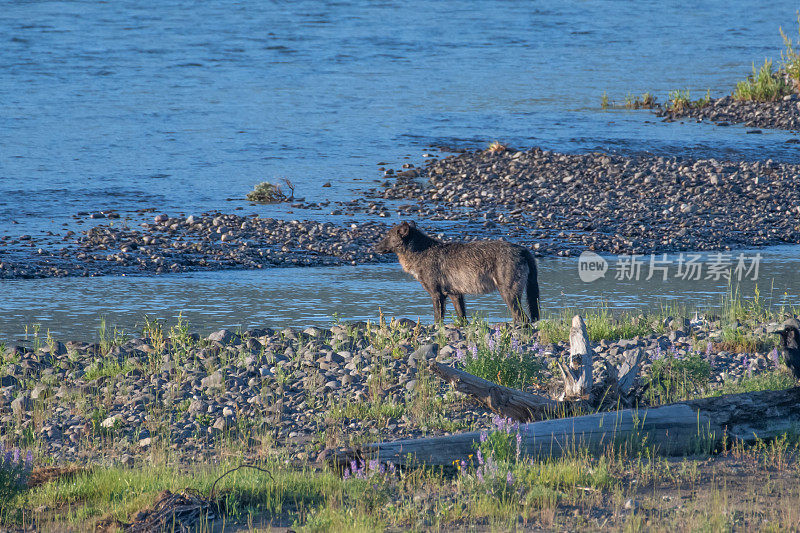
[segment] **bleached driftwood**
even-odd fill
[[[570,355],[568,364],[562,361],[557,361],[564,381],[564,391],[559,401],[582,399],[587,399],[592,387],[593,351],[590,346],[585,323],[580,315],[575,315],[572,320],[572,325],[569,336],[570,346]]]
[[[575,417],[534,422],[520,425],[521,447],[523,454],[537,459],[556,458],[578,449],[586,449],[593,454],[609,448],[645,443],[658,455],[685,455],[709,450],[720,443],[725,435],[735,440],[748,441],[773,437],[794,429],[800,426],[800,387],[778,391],[763,391],[721,396],[681,402],[653,408],[625,409]],[[354,458],[376,458],[383,462],[391,461],[397,464],[453,465],[453,461],[465,460],[473,452],[480,437],[479,431],[453,435],[379,443],[336,454],[335,461],[341,465]]]

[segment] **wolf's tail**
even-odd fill
[[[540,297],[538,279],[537,267],[535,259],[531,253],[527,250],[525,250],[525,256],[529,270],[526,289],[529,311],[529,315],[532,322],[538,321],[540,317],[539,301]]]

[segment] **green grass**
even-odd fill
[[[405,414],[406,408],[404,405],[391,402],[372,401],[366,402],[347,402],[342,405],[334,405],[329,412],[329,416],[334,419],[349,418],[368,420],[376,420],[380,422],[384,422],[392,418],[397,419],[401,417]]]
[[[656,98],[650,93],[645,91],[641,96],[628,93],[625,98],[625,109],[651,109],[656,106]]]
[[[757,101],[764,102],[775,101],[792,92],[791,88],[786,82],[780,72],[774,73],[771,60],[765,59],[764,63],[758,70],[753,63],[753,73],[744,80],[737,83],[733,96],[735,99],[745,101]]]
[[[128,361],[120,362],[113,358],[107,358],[101,362],[96,362],[88,367],[83,377],[86,381],[92,381],[101,377],[115,377],[124,374],[140,367],[134,361]]]
[[[682,358],[667,353],[652,362],[650,373],[644,379],[646,389],[645,396],[648,403],[652,405],[660,405],[692,398],[702,397],[705,393],[711,376],[711,367],[707,360],[698,353],[694,353]]]
[[[663,332],[663,314],[646,315],[641,313],[635,313],[623,312],[615,315],[605,306],[595,309],[589,309],[581,311],[574,309],[564,309],[560,313],[548,316],[537,324],[540,332],[540,339],[542,343],[554,343],[568,340],[572,317],[577,314],[583,315],[587,328],[587,332],[591,341],[609,340],[610,341]]]
[[[800,89],[800,52],[796,51],[794,41],[783,32],[782,28],[778,28],[784,43],[785,48],[781,54],[782,62],[781,69],[788,74],[789,78],[793,81],[795,85],[794,90]],[[800,46],[800,10],[797,14],[798,32],[799,36],[797,45]]]
[[[709,104],[711,100],[710,94],[710,90],[707,90],[705,96],[696,100],[692,100],[690,92],[688,89],[681,90],[677,89],[669,92],[668,95],[668,102],[666,106],[666,109],[673,112],[678,112],[687,110],[693,108],[702,108]]]
[[[713,391],[711,395],[715,396],[767,390],[783,390],[797,386],[797,380],[788,372],[784,368],[765,373],[751,376],[746,375],[736,381],[727,381],[720,388]]]

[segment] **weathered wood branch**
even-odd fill
[[[521,449],[525,455],[538,459],[559,457],[572,451],[585,448],[594,453],[601,452],[610,447],[640,446],[643,442],[659,455],[683,455],[706,451],[719,444],[725,434],[734,439],[745,441],[774,437],[800,426],[800,387],[779,391],[763,391],[692,400],[654,408],[628,409],[575,417],[528,423],[520,425]],[[448,466],[473,454],[481,433],[476,431],[447,436],[379,443],[338,454],[336,460],[340,465],[354,457],[371,457],[401,465],[422,464]]]
[[[457,391],[470,395],[490,410],[505,417],[523,422],[545,418],[553,415],[560,409],[564,409],[562,403],[545,396],[529,393],[496,384],[456,368],[440,363],[433,363],[430,370],[455,386]]]

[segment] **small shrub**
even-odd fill
[[[32,457],[32,452],[28,451],[24,459],[19,448],[10,449],[5,451],[0,445],[0,503],[0,507],[25,489],[27,485],[27,481],[31,471],[33,462]]]
[[[294,200],[294,185],[287,179],[283,180],[290,191],[289,197],[284,193],[279,185],[274,184],[267,182],[262,182],[256,185],[253,190],[246,195],[247,200],[258,203],[275,203]]]
[[[601,109],[607,109],[611,106],[610,105],[609,99],[607,94],[604,90],[602,97],[601,98]]]
[[[500,153],[504,152],[508,150],[508,146],[498,141],[494,141],[488,146],[487,151],[491,153]]]
[[[771,60],[765,59],[764,63],[758,71],[753,63],[753,74],[742,81],[738,82],[732,97],[738,100],[749,101],[758,101],[765,102],[778,100],[791,92],[790,87],[780,74],[773,72],[772,64]]]

